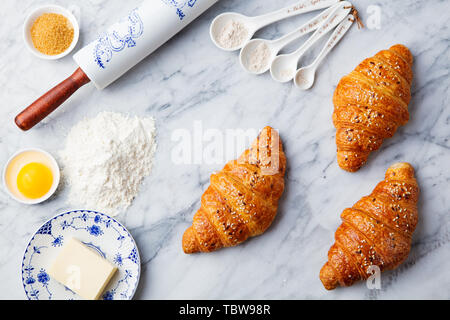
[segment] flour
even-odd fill
[[[224,48],[229,49],[237,47],[241,45],[248,37],[248,31],[244,24],[238,21],[230,20],[225,25],[217,36],[217,41],[220,46]]]
[[[289,69],[282,69],[280,72],[280,74],[281,78],[286,79],[292,79],[294,75],[293,72],[293,70],[288,68]]]
[[[261,42],[250,52],[249,53],[249,66],[248,66],[250,71],[257,73],[265,69],[267,69],[270,62],[271,54],[270,48],[268,47],[266,43],[262,42]]]
[[[92,209],[112,215],[115,215],[129,207],[138,192],[142,179],[151,173],[153,155],[156,147],[155,138],[156,131],[154,118],[131,118],[118,113],[108,112],[103,112],[91,119],[84,119],[73,127],[67,137],[65,149],[60,152],[62,163],[62,174],[70,188],[69,195],[69,203],[75,206],[84,206],[83,209]]]

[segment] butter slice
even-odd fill
[[[59,282],[78,294],[84,299],[89,300],[97,300],[103,292],[106,286],[117,270],[117,267],[108,261],[76,239],[71,238],[63,247],[48,271],[49,275]]]

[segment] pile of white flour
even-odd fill
[[[261,71],[264,69],[268,68],[270,62],[271,54],[270,48],[263,42],[257,45],[249,54],[249,70],[256,73]]]
[[[247,39],[248,35],[248,31],[244,24],[238,21],[230,20],[225,25],[219,32],[217,36],[217,40],[218,44],[224,48],[230,49],[236,47],[240,45]]]
[[[84,119],[73,127],[67,137],[65,149],[60,152],[63,176],[70,187],[69,196],[69,201],[71,205],[115,215],[128,207],[137,194],[142,180],[151,172],[153,156],[156,148],[155,138],[156,132],[154,118],[131,118],[118,113],[108,112],[103,112],[91,119]]]

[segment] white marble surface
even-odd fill
[[[291,84],[276,84],[267,73],[258,77],[245,74],[238,65],[237,54],[219,51],[209,39],[209,24],[217,14],[231,10],[251,15],[264,13],[291,3],[293,0],[222,0],[188,28],[104,91],[98,91],[91,85],[84,87],[44,123],[25,133],[15,127],[13,119],[17,112],[75,69],[71,55],[59,61],[42,61],[27,52],[20,34],[25,15],[34,6],[48,1],[25,1],[3,0],[1,4],[0,58],[0,164],[4,164],[9,156],[20,148],[37,146],[56,154],[63,146],[67,130],[85,116],[91,117],[104,110],[156,117],[158,127],[158,147],[153,171],[129,211],[117,217],[130,229],[137,242],[142,257],[142,277],[135,299],[193,298],[198,299],[279,299],[363,299],[450,298],[450,140],[449,20],[450,0],[376,1],[382,10],[381,30],[358,30],[355,25],[321,66],[312,90],[302,93]],[[280,130],[288,160],[286,190],[281,200],[278,216],[267,233],[240,246],[209,254],[185,255],[181,248],[181,236],[190,223],[212,171],[220,169],[227,159],[220,164],[197,164],[175,165],[170,158],[175,144],[170,138],[175,129],[192,130],[198,119],[206,129],[260,128],[268,124]],[[341,211],[369,192],[384,175],[386,168],[395,161],[409,161],[414,165],[421,190],[419,209],[420,219],[409,258],[398,270],[382,274],[382,290],[368,290],[364,283],[328,292],[321,285],[318,275],[339,224]],[[363,59],[396,43],[404,43],[415,55],[413,97],[410,106],[410,121],[370,157],[368,164],[357,173],[343,172],[336,163],[335,130],[331,122],[332,106],[331,98],[337,82]],[[62,188],[57,196],[41,205],[25,206],[10,199],[4,191],[0,190],[0,298],[25,299],[20,269],[23,252],[30,237],[43,222],[58,213],[72,208],[66,202],[67,190]],[[96,37],[101,30],[138,4],[138,0],[82,0],[76,2],[80,9],[81,29],[80,47]],[[266,28],[259,36],[274,37],[289,31],[313,15],[307,14]],[[371,0],[354,1],[364,20]],[[54,2],[68,7],[75,2],[59,0]],[[309,54],[304,63],[313,60]]]

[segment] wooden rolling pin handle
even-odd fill
[[[71,96],[77,90],[84,85],[90,82],[90,80],[80,67],[72,75],[39,98],[19,114],[15,117],[15,122],[19,128],[25,131],[30,129],[46,117]]]

